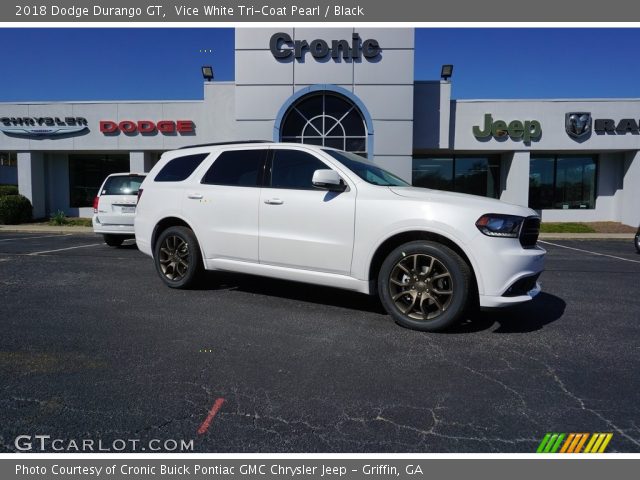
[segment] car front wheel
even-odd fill
[[[154,261],[157,271],[164,283],[170,287],[184,289],[192,287],[198,282],[202,269],[202,260],[199,246],[193,231],[185,227],[177,226],[168,228],[160,234],[154,249]]]
[[[399,325],[409,328],[424,331],[437,331],[445,329],[457,323],[465,311],[469,295],[471,280],[470,268],[458,254],[442,244],[426,241],[414,241],[403,245],[392,251],[383,262],[378,276],[378,290],[383,306]]]
[[[640,253],[640,233],[637,233],[635,237],[635,247],[638,253]]]

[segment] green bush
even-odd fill
[[[27,198],[21,195],[6,195],[4,196],[0,196],[0,224],[17,224],[27,222],[32,220],[32,204]]]
[[[14,185],[0,185],[0,196],[13,195],[18,195],[19,193],[18,187]]]
[[[64,212],[60,210],[59,210],[54,214],[52,215],[50,219],[49,224],[58,226],[65,225],[67,224],[67,220]]]

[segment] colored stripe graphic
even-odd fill
[[[596,433],[592,434],[586,433],[547,433],[543,438],[537,449],[536,453],[565,453],[569,454],[574,453],[603,453],[611,440],[613,435],[612,433]],[[586,448],[582,450],[586,442]]]

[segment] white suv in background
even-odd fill
[[[536,245],[540,221],[535,211],[488,198],[412,187],[401,179],[357,155],[333,149],[300,144],[239,142],[186,148],[165,153],[141,185],[135,224],[136,241],[140,250],[154,259],[157,272],[166,285],[176,288],[192,287],[202,269],[232,271],[347,289],[368,294],[378,293],[386,310],[402,326],[427,331],[440,330],[458,322],[471,301],[483,307],[499,307],[529,301],[541,290],[537,280],[543,269],[544,250]]]
[[[107,176],[94,199],[92,223],[94,232],[103,235],[105,243],[110,246],[120,246],[126,238],[134,238],[134,220],[136,209],[138,190],[146,174],[132,173],[116,173]]]

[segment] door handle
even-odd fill
[[[282,200],[278,198],[274,198],[265,200],[264,201],[265,204],[276,205],[280,205],[284,203],[283,200]]]
[[[203,196],[202,194],[194,193],[190,193],[192,194],[188,194],[188,198],[191,199],[197,199],[199,200],[203,198]]]

